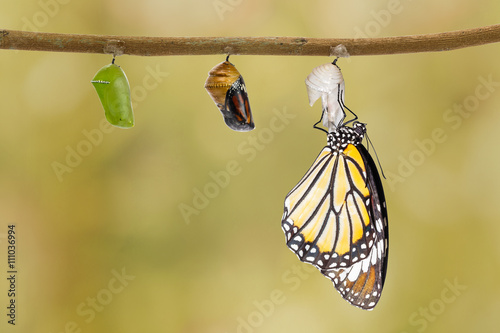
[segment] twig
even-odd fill
[[[334,51],[339,44],[344,45],[347,52],[344,56],[397,54],[406,53],[444,51],[499,42],[500,38],[500,24],[479,28],[442,33],[380,38],[365,38],[359,39],[337,38],[327,39],[321,38],[285,37],[149,37],[88,35],[33,32],[9,30],[0,30],[0,49],[64,52],[95,53],[120,55],[124,54],[141,56],[237,54],[244,55],[284,55],[307,56],[328,56],[335,55]]]

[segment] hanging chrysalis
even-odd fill
[[[344,94],[345,86],[343,77],[339,67],[336,65],[336,61],[321,65],[313,69],[311,73],[307,77],[305,81],[310,105],[311,107],[317,99],[321,97],[323,110],[323,125],[328,128],[328,132],[333,132],[341,125],[345,115]]]
[[[111,125],[122,128],[130,128],[134,126],[134,119],[131,101],[131,96],[129,84],[126,76],[122,69],[118,65],[114,64],[114,57],[112,63],[100,69],[96,74],[91,82],[96,90],[104,109],[106,118]]]
[[[246,86],[243,78],[232,63],[228,61],[229,55],[224,62],[218,64],[208,73],[209,75],[205,83],[205,88],[212,99],[220,110],[227,126],[233,130],[238,131],[249,131],[255,128],[249,103]]]

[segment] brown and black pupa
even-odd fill
[[[243,78],[233,64],[228,61],[229,55],[224,62],[220,63],[211,69],[208,77],[205,83],[205,88],[221,112],[227,126],[233,130],[238,131],[249,131],[255,128],[247,93],[247,89]]]

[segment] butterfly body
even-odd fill
[[[353,127],[349,127],[344,124],[328,134],[328,142],[304,177],[286,196],[282,225],[288,247],[304,262],[314,265],[328,278],[334,283],[335,287],[346,300],[357,307],[370,310],[377,304],[384,284],[387,265],[388,241],[387,211],[382,185],[374,161],[361,143],[366,132],[365,124],[353,121]]]

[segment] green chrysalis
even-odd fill
[[[105,111],[105,115],[108,122],[116,127],[125,128],[130,128],[134,126],[134,119],[131,101],[131,96],[129,84],[126,76],[122,69],[118,65],[114,64],[114,58],[112,63],[100,69],[91,82],[96,90]]]

